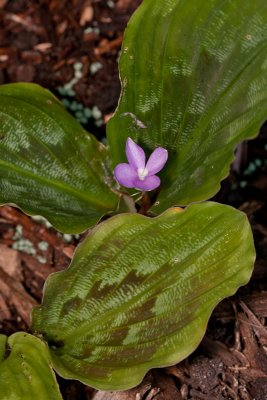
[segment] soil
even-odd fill
[[[178,400],[182,399],[203,400],[223,399],[260,400],[267,399],[267,329],[266,325],[267,311],[267,176],[267,128],[265,124],[256,140],[243,143],[237,148],[237,155],[229,178],[223,182],[221,190],[215,197],[216,201],[232,205],[246,212],[252,225],[257,253],[257,259],[253,276],[249,284],[238,291],[236,295],[220,303],[213,313],[205,337],[196,351],[185,360],[176,366],[149,372],[140,386],[128,391],[115,393],[96,391],[77,382],[59,380],[64,400]],[[130,16],[142,0],[119,0],[115,1],[93,0],[0,0],[0,84],[23,81],[39,83],[55,93],[84,125],[86,129],[102,140],[105,134],[104,123],[115,109],[120,91],[117,63],[124,30]],[[43,283],[51,272],[67,268],[75,248],[82,237],[58,234],[54,229],[37,220],[28,217],[15,208],[5,206],[0,208],[0,332],[7,334],[28,329],[30,309],[41,301]]]

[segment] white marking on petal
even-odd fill
[[[137,172],[138,174],[139,179],[143,181],[146,177],[148,174],[148,170],[145,168],[138,168]]]

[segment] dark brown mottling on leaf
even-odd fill
[[[93,285],[89,293],[88,294],[88,298],[102,299],[106,297],[105,296],[112,292],[116,286],[116,284],[107,284],[105,283],[103,287],[103,281],[96,281]]]
[[[122,287],[125,289],[125,292],[126,294],[129,289],[130,291],[133,286],[137,286],[142,283],[146,279],[147,275],[138,275],[135,270],[131,270],[123,280],[120,285]],[[128,286],[128,290],[127,288]]]
[[[76,297],[70,299],[66,302],[64,304],[61,311],[60,316],[62,319],[67,314],[74,311],[79,308],[82,303],[82,299],[77,296],[74,296]]]
[[[118,344],[118,343],[122,344],[124,339],[128,336],[130,328],[129,326],[124,326],[122,327],[117,328],[119,329],[114,328],[114,329],[110,331],[110,335],[108,340],[108,344],[111,346],[114,345],[114,346]]]

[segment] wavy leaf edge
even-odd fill
[[[52,348],[49,349],[51,356],[53,367],[58,374],[64,378],[69,379],[76,379],[99,390],[123,390],[128,389],[137,385],[141,382],[145,374],[152,368],[159,368],[171,366],[181,361],[194,351],[197,347],[205,334],[206,328],[211,315],[218,303],[227,297],[234,295],[240,286],[245,285],[249,280],[253,270],[253,266],[255,258],[255,253],[248,262],[248,265],[243,272],[242,277],[239,278],[238,283],[232,284],[228,289],[227,293],[220,296],[216,295],[216,300],[205,309],[201,311],[201,322],[198,331],[194,333],[194,338],[190,340],[190,345],[182,349],[178,349],[175,355],[173,352],[163,357],[165,361],[161,362],[150,361],[140,364],[137,363],[136,367],[131,366],[131,376],[126,379],[124,383],[120,382],[116,385],[116,379],[113,378],[111,382],[101,380],[98,382],[93,378],[81,376],[62,364],[56,350]],[[232,207],[218,204],[213,202],[208,202],[204,203],[198,203],[189,206],[184,210],[175,207],[168,210],[153,219],[155,220],[163,218],[167,215],[177,211],[182,214],[186,212],[189,208],[203,206],[209,206],[216,205],[221,207],[225,207],[241,214],[246,218],[245,214],[236,210]],[[117,215],[101,223],[92,230],[90,237],[100,229],[104,229],[105,224],[109,224],[121,217],[121,215]],[[50,278],[52,281],[54,276],[67,272],[65,271],[53,273],[48,279],[44,288],[44,293],[49,287]],[[115,367],[115,371],[114,375],[119,377],[121,373],[125,370],[125,367]],[[132,218],[133,214],[123,214],[123,218]],[[134,216],[138,218],[152,219],[136,214]],[[72,260],[75,260],[75,256],[80,248],[79,245]],[[69,268],[76,268],[72,261]],[[251,240],[251,232],[247,230]],[[37,330],[38,334],[42,333]],[[247,219],[245,224],[248,224]],[[249,225],[246,226],[249,230]]]

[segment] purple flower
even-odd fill
[[[122,185],[128,188],[135,188],[144,191],[148,191],[156,189],[160,184],[160,178],[154,174],[158,173],[163,168],[167,160],[168,156],[167,150],[161,147],[156,148],[150,156],[146,164],[145,154],[144,150],[139,146],[129,137],[126,142],[126,155],[129,163],[120,163],[115,167],[114,174],[118,182]]]

